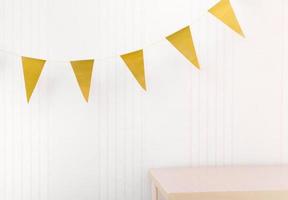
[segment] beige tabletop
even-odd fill
[[[288,166],[241,166],[237,167],[205,167],[183,168],[173,168],[151,169],[150,174],[154,190],[158,191],[167,199],[210,199],[220,199],[224,200],[226,195],[228,199],[253,199],[257,198],[262,200],[271,199],[288,199]],[[239,197],[231,197],[236,195]]]

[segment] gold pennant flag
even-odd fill
[[[90,88],[92,75],[94,60],[81,60],[77,61],[72,61],[70,62],[77,80],[79,86],[81,90],[83,96],[85,99],[87,103],[89,99]]]
[[[145,91],[146,89],[145,74],[144,65],[143,50],[139,50],[127,54],[121,55],[121,57],[128,67],[131,72],[134,76],[137,81]]]
[[[228,26],[233,30],[242,36],[245,37],[243,32],[238,21],[230,2],[230,0],[220,0],[220,2],[210,9],[209,8],[209,12]]]
[[[200,69],[200,66],[198,60],[193,42],[192,35],[189,26],[186,27],[176,32],[171,35],[166,37],[167,40],[181,53],[194,65],[199,69]]]
[[[29,103],[31,96],[36,86],[46,61],[44,60],[26,57],[22,57],[22,62],[24,78],[25,82],[26,94],[27,102]]]

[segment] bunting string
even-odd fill
[[[0,49],[1,52],[23,58],[22,62],[24,81],[26,92],[26,97],[28,104],[30,100],[34,90],[36,87],[42,71],[45,65],[46,61],[55,62],[70,62],[73,71],[77,82],[83,96],[87,103],[89,100],[90,86],[92,77],[93,67],[95,60],[99,61],[117,58],[115,56],[111,56],[98,59],[80,60],[67,61],[63,60],[41,59],[21,55],[15,52]],[[200,70],[200,63],[197,56],[197,49],[194,45],[191,24],[183,28],[170,35],[165,37],[168,42],[193,65]],[[162,41],[162,39],[146,46],[141,49],[116,56],[121,58],[142,89],[146,91],[147,89],[145,74],[144,53],[144,49],[146,49],[157,44]],[[245,37],[244,33],[237,18],[231,3],[230,0],[220,0],[218,3],[208,10],[208,12],[239,35]],[[194,21],[198,20],[204,16],[200,16]]]
[[[119,58],[120,54],[112,54],[114,55],[109,55],[104,57],[96,58],[94,58],[94,61],[101,62],[108,61],[106,60],[111,60],[117,58]],[[154,47],[154,46],[159,44],[164,41],[165,38],[159,38],[153,42],[142,46],[142,49],[148,49]],[[22,57],[23,55],[21,53],[0,48],[0,52],[11,55],[17,57]],[[56,59],[45,58],[45,56],[41,57],[41,58],[46,60],[47,61],[55,63],[66,63],[71,61],[67,59],[64,60]],[[208,15],[206,14],[208,13],[204,13],[202,14],[190,22],[191,23],[186,26],[191,26],[195,23],[201,21],[199,20]],[[29,57],[28,55],[25,56]],[[32,57],[34,56],[29,56]]]

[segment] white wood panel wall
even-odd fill
[[[288,159],[288,70],[287,54],[288,40],[288,2],[284,0],[231,0],[247,37],[243,40],[206,12],[217,0],[83,0],[0,0],[0,49],[8,51],[17,52],[17,56],[0,51],[0,200],[122,200],[149,199],[149,182],[147,176],[148,168],[166,166],[231,165],[239,164],[286,163]],[[202,68],[199,72],[162,38],[188,24],[192,24],[192,30]],[[26,103],[21,64],[20,55],[50,59],[45,68],[29,105]],[[69,63],[60,60],[81,59],[96,58],[89,105],[84,102]],[[112,56],[134,50],[144,47],[148,92],[143,92],[119,58]]]

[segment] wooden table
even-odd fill
[[[288,165],[284,166],[250,166],[228,167],[206,167],[184,168],[173,168],[151,169],[149,173],[152,181],[152,200],[159,200],[159,195],[163,196],[166,200],[288,200]]]

